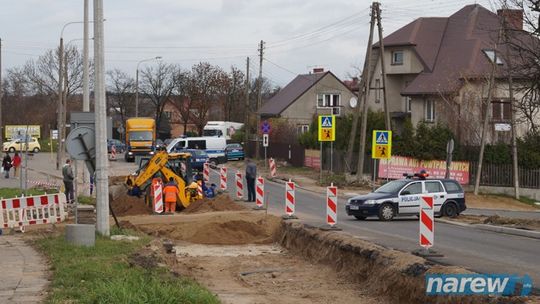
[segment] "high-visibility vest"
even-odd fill
[[[168,185],[166,186],[165,186],[163,191],[164,193],[165,202],[170,203],[176,202],[177,200],[178,189],[177,186],[173,185]]]

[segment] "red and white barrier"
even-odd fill
[[[203,166],[203,179],[205,183],[208,183],[209,181],[209,163],[205,162]]]
[[[272,158],[270,158],[269,161],[270,173],[271,177],[275,177],[277,174],[276,164],[274,159]]]
[[[28,180],[28,183],[33,184],[37,186],[44,186],[58,188],[61,186],[56,182],[43,181],[37,180]]]
[[[203,192],[202,185],[199,181],[197,184],[197,187],[198,185],[197,190],[198,198],[201,199],[204,197]]]
[[[110,160],[115,161],[116,159],[116,149],[115,145],[112,145],[111,147]]]
[[[163,196],[163,185],[161,181],[156,180],[152,185],[153,189],[154,199],[154,212],[157,213],[161,213],[164,211]]]
[[[20,197],[1,200],[0,211],[0,228],[11,228],[18,227],[24,232],[24,226],[31,225],[54,223],[60,222],[66,219],[65,207],[66,199],[64,193],[57,193],[55,194],[46,194],[39,196]]]
[[[333,186],[332,182],[331,186],[327,187],[327,209],[326,207],[327,213],[327,224],[333,227],[333,226],[337,224],[337,204],[338,200],[337,191],[337,187]]]
[[[420,207],[420,214],[419,221],[420,225],[419,234],[419,241],[421,246],[427,249],[433,246],[434,242],[434,208],[433,197],[423,196],[421,200]]]
[[[239,171],[237,171],[236,176],[236,190],[237,199],[241,200],[243,197],[243,180],[242,173]]]
[[[295,183],[290,181],[286,183],[285,204],[285,210],[286,214],[290,217],[294,215],[295,209]]]
[[[220,170],[220,190],[225,191],[227,190],[227,169],[226,167],[222,167]]]
[[[264,178],[263,178],[259,176],[256,180],[256,204],[257,208],[263,208],[264,204]]]

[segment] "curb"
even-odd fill
[[[297,188],[305,191],[321,195],[326,195],[326,192],[322,191],[317,191],[300,186],[296,185]],[[278,178],[267,178],[268,181],[284,185],[287,182],[283,180]],[[345,198],[351,198],[360,194],[349,195],[345,194],[342,196]]]
[[[470,224],[462,223],[454,221],[442,219],[435,219],[436,222],[439,222],[457,226],[471,228],[488,231],[506,234],[519,236],[532,238],[536,239],[540,239],[540,231],[526,230],[508,227],[491,225],[487,224]]]

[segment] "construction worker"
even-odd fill
[[[165,207],[165,213],[171,213],[175,211],[176,207],[177,197],[179,192],[178,187],[176,183],[172,177],[171,177],[166,185],[163,190],[164,195]]]

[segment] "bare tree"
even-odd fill
[[[202,62],[193,66],[188,78],[186,92],[187,92],[187,96],[191,101],[193,110],[191,114],[194,122],[198,130],[199,134],[202,134],[203,129],[207,122],[210,108],[216,105],[217,101],[221,98],[225,96],[226,92],[223,88],[224,88],[228,78],[226,73],[219,67],[205,62]]]
[[[124,72],[118,69],[114,69],[107,72],[109,80],[108,91],[107,89],[108,97],[109,107],[120,116],[122,122],[125,122],[126,119],[134,115],[135,107],[135,102],[134,93],[135,83],[134,79]]]
[[[160,62],[157,67],[149,67],[141,72],[141,84],[139,87],[144,96],[146,96],[154,108],[154,117],[156,121],[156,128],[159,132],[162,119],[163,111],[166,104],[169,100],[175,87],[174,77],[177,66]]]
[[[226,96],[224,100],[224,121],[243,121],[244,117],[245,117],[244,113],[247,109],[243,106],[245,97],[245,76],[243,72],[237,68],[233,66],[228,76],[228,80],[226,88]]]
[[[189,72],[178,69],[174,76],[175,88],[174,93],[176,96],[172,100],[179,112],[180,117],[183,125],[184,135],[186,135],[187,130],[187,126],[191,121],[192,117],[191,110],[193,106],[193,100],[194,100],[190,94],[190,81],[191,77]]]
[[[36,60],[30,60],[26,62],[22,69],[25,76],[25,83],[28,94],[38,94],[50,97],[51,101],[56,101],[58,98],[58,76],[59,56],[58,49],[54,50],[49,50],[43,55]],[[82,86],[82,77],[83,64],[81,55],[75,46],[69,46],[65,48],[65,59],[67,66],[67,87],[66,94],[69,98],[75,93],[81,90]]]

